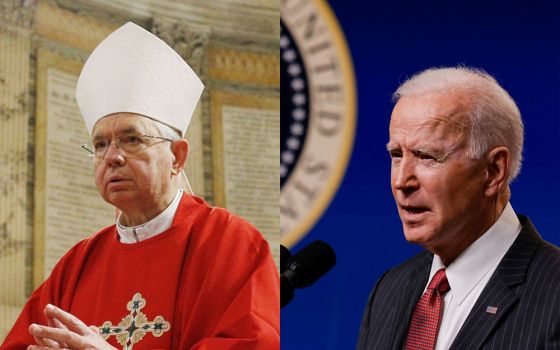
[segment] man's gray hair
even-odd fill
[[[402,97],[435,94],[444,94],[452,92],[466,93],[472,99],[467,112],[470,126],[467,155],[473,159],[480,159],[491,147],[504,146],[511,152],[511,162],[508,177],[508,183],[512,182],[520,172],[521,167],[524,136],[524,128],[519,109],[509,94],[499,85],[495,79],[483,70],[467,67],[451,67],[449,68],[431,68],[416,74],[401,85],[393,95],[393,101],[397,101]]]
[[[159,134],[158,136],[166,138],[175,141],[182,139],[180,132],[173,128],[167,125],[153,119],[149,118],[150,119],[151,119]]]

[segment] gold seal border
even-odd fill
[[[343,137],[343,147],[332,174],[324,188],[323,193],[315,202],[308,215],[290,232],[280,239],[282,244],[290,248],[305,236],[327,209],[339,187],[345,174],[349,161],[353,146],[355,133],[357,110],[356,97],[356,87],[354,71],[349,49],[347,45],[345,37],[335,16],[332,10],[325,0],[313,0],[313,2],[320,13],[323,17],[332,34],[334,39],[334,43],[342,65],[343,79],[346,95],[347,93],[346,106],[344,116],[347,123]]]

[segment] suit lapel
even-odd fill
[[[501,277],[495,274],[488,283],[483,292],[477,301],[474,306],[450,348],[454,350],[463,349],[479,349],[488,336],[494,329],[502,317],[514,306],[518,299]],[[488,307],[495,309],[497,313],[487,312]]]
[[[480,349],[483,344],[494,331],[499,321],[515,308],[518,298],[513,290],[525,281],[526,273],[536,248],[541,244],[542,240],[534,227],[526,217],[518,216],[523,227],[520,233],[500,263],[469,314],[449,350]]]
[[[400,316],[396,323],[395,333],[393,337],[394,341],[392,348],[394,350],[402,350],[404,342],[406,338],[409,323],[411,316],[418,301],[421,297],[428,281],[430,269],[433,258],[432,254],[426,253],[425,257],[417,264],[417,268],[412,270],[409,275],[407,281],[403,285],[399,292],[399,300],[404,301],[398,304],[400,308],[396,314]]]

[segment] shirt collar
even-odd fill
[[[494,270],[517,237],[522,227],[509,201],[498,220],[480,237],[463,251],[447,268],[440,257],[435,254],[430,273],[430,280],[440,268],[446,268],[446,273],[456,305],[460,305],[479,282],[489,273]]]
[[[129,227],[123,226],[120,222],[120,214],[117,220],[116,226],[119,238],[122,243],[130,244],[140,242],[157,235],[165,231],[171,227],[172,223],[183,193],[183,189],[180,189],[170,204],[164,211],[154,218],[140,225]]]

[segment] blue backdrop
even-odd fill
[[[389,117],[393,106],[389,99],[398,84],[417,71],[434,66],[463,64],[485,69],[498,80],[518,103],[526,127],[525,160],[520,177],[512,186],[512,204],[515,210],[530,217],[545,239],[560,246],[560,147],[558,139],[560,132],[560,3],[556,1],[466,1],[461,4],[453,1],[435,2],[398,0],[353,2],[332,0],[330,4],[345,34],[354,62],[358,95],[358,111],[356,137],[351,161],[339,191],[324,215],[306,237],[292,250],[296,251],[313,240],[322,239],[330,243],[337,253],[338,264],[331,272],[309,289],[297,291],[295,300],[281,312],[282,349],[354,349],[363,309],[372,286],[385,270],[405,260],[420,249],[405,242],[390,188],[390,162],[385,150],[388,134]]]

